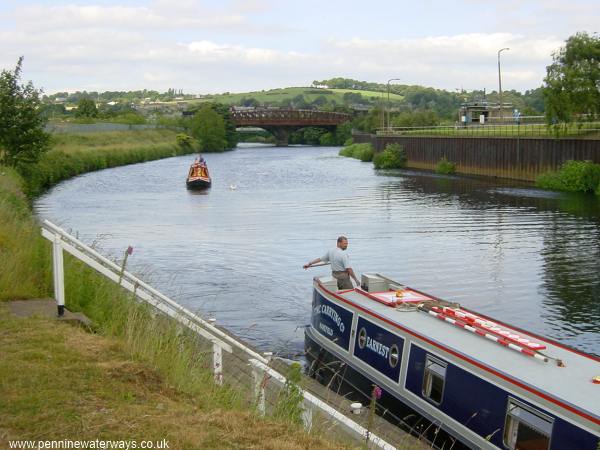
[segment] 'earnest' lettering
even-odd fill
[[[388,358],[390,348],[387,346],[373,339],[368,336],[366,336],[366,347],[370,349],[372,351],[383,357]]]

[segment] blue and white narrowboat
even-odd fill
[[[360,288],[339,291],[333,277],[316,277],[313,284],[312,317],[305,336],[307,356],[313,370],[316,364],[335,361],[343,367],[343,375],[368,394],[374,384],[382,388],[383,396],[379,401],[398,416],[412,410],[450,440],[443,448],[455,447],[534,450],[600,450],[600,358],[580,352],[543,337],[525,331],[408,287],[378,274],[363,274]],[[439,447],[443,445],[439,440],[432,443]],[[432,439],[443,439],[436,433]]]

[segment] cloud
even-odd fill
[[[38,31],[68,29],[81,29],[89,27],[100,27],[112,29],[126,28],[131,29],[183,29],[205,28],[209,29],[222,28],[236,29],[243,26],[246,22],[243,16],[236,14],[220,14],[204,10],[198,7],[195,2],[182,3],[178,2],[170,2],[170,6],[158,3],[153,7],[149,7],[82,5],[33,5],[20,7],[16,10],[15,18],[21,29]]]
[[[473,34],[393,40],[368,40],[359,38],[326,41],[318,52],[301,52],[218,42],[209,39],[172,42],[152,38],[139,30],[124,31],[89,28],[60,31],[46,31],[35,34],[24,32],[0,32],[0,47],[26,49],[25,68],[33,66],[33,72],[63,72],[66,79],[76,78],[68,84],[85,82],[84,88],[102,73],[102,81],[94,81],[95,85],[104,83],[104,89],[115,89],[117,84],[131,89],[148,87],[161,89],[176,86],[195,92],[240,91],[310,83],[314,79],[342,76],[380,82],[393,77],[401,78],[405,84],[416,84],[448,89],[494,89],[497,85],[497,50],[507,45],[511,50],[502,54],[504,89],[526,90],[541,84],[552,51],[560,46],[560,42],[552,40],[529,41],[523,47],[521,37],[507,34]],[[14,62],[19,55],[14,53],[10,57]],[[54,86],[48,89],[62,89]]]
[[[4,26],[0,32],[0,66],[12,68],[19,56],[25,55],[24,75],[50,92],[67,88],[132,89],[144,88],[163,89],[175,87],[194,92],[213,92],[257,90],[283,86],[309,84],[314,80],[339,76],[384,82],[390,78],[401,78],[403,83],[450,89],[495,89],[497,85],[497,49],[505,47],[512,49],[502,54],[503,88],[522,90],[534,88],[541,84],[553,52],[564,44],[563,40],[551,36],[533,37],[513,32],[467,33],[376,39],[381,33],[364,31],[364,36],[344,37],[344,30],[333,27],[305,28],[312,23],[291,19],[282,22],[275,13],[283,13],[266,0],[245,1],[237,0],[215,6],[195,0],[156,0],[133,5],[17,3],[10,17],[12,26]],[[543,20],[560,11],[560,4],[551,0],[551,8],[538,16],[522,15],[528,20]],[[289,31],[307,28],[303,36]],[[542,4],[533,4],[533,10],[539,10]],[[526,7],[515,2],[520,12]],[[326,37],[326,33],[336,33],[336,37]]]
[[[502,54],[503,77],[509,84],[509,88],[522,90],[539,86],[545,74],[545,66],[551,61],[551,52],[560,47],[563,42],[553,39],[528,39],[523,36],[506,33],[494,33],[490,34],[476,33],[451,36],[433,36],[418,38],[391,40],[368,40],[357,38],[346,40],[330,40],[325,43],[326,51],[334,53],[340,58],[343,66],[349,67],[351,61],[355,61],[355,71],[366,77],[378,74],[388,78],[397,77],[402,78],[406,84],[418,84],[452,89],[461,86],[466,89],[495,88],[497,77],[497,50],[508,46],[511,50]],[[514,84],[510,86],[511,77]]]

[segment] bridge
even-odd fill
[[[313,110],[266,108],[236,109],[232,108],[230,111],[231,119],[237,127],[258,127],[270,132],[275,136],[278,145],[287,145],[289,136],[292,131],[302,128],[311,126],[325,128],[333,131],[337,126],[352,119],[351,114]]]

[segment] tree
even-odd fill
[[[236,130],[236,126],[232,119],[231,114],[230,107],[227,105],[219,103],[212,103],[210,105],[213,110],[214,111],[221,116],[224,121],[225,127],[225,138],[227,143],[225,149],[232,149],[236,147],[238,140],[238,135]]]
[[[228,148],[227,145],[225,121],[221,115],[214,111],[211,105],[205,105],[197,112],[193,116],[190,123],[190,129],[192,136],[200,142],[200,150],[203,151],[221,152]]]
[[[544,94],[546,114],[547,123],[566,122],[571,122],[575,114],[587,114],[592,119],[600,114],[600,37],[596,35],[591,36],[584,32],[575,34],[568,39],[565,46],[553,54],[553,63],[547,67],[547,75],[545,79]]]
[[[42,113],[40,96],[42,92],[35,89],[31,81],[24,85],[20,84],[21,67],[23,56],[18,61],[14,71],[1,70],[0,79],[0,164],[16,166],[37,161],[43,152],[49,148],[50,136],[43,130],[47,120]]]
[[[98,114],[98,110],[95,103],[92,99],[88,98],[81,98],[78,103],[76,114],[77,117],[90,118],[95,118]]]

